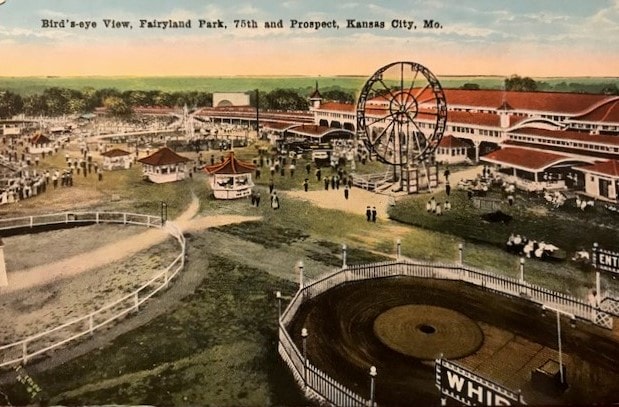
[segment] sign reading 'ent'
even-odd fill
[[[595,244],[593,250],[592,260],[594,267],[601,270],[608,271],[614,273],[619,274],[619,253],[603,249],[598,248]]]
[[[441,358],[435,360],[436,385],[440,390],[442,395],[450,397],[468,406],[475,406],[479,405],[492,406],[500,406],[525,405],[520,393],[512,391],[477,375],[467,369],[447,360]]]

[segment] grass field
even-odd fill
[[[348,244],[348,264],[356,264],[382,260],[394,254],[394,240],[401,237],[403,255],[414,258],[452,262],[456,260],[458,243],[465,242],[465,263],[514,277],[518,274],[518,257],[504,251],[500,245],[505,230],[492,230],[479,225],[478,216],[454,190],[452,218],[427,215],[424,206],[429,195],[410,197],[396,206],[400,219],[417,226],[405,226],[382,218],[370,227],[363,215],[318,207],[308,202],[286,197],[285,190],[301,190],[305,161],[299,159],[294,177],[276,175],[276,189],[282,192],[282,208],[276,212],[268,206],[267,175],[257,182],[263,198],[260,208],[251,207],[248,199],[226,202],[213,200],[205,174],[195,174],[193,179],[165,185],[150,184],[141,180],[139,166],[127,171],[106,172],[101,184],[93,177],[76,177],[76,186],[52,191],[21,203],[19,207],[5,206],[3,216],[9,216],[11,210],[21,213],[50,211],[50,206],[58,210],[78,206],[111,210],[130,210],[158,215],[161,201],[168,201],[170,219],[182,212],[191,200],[191,190],[200,198],[200,215],[225,214],[261,215],[262,221],[193,233],[188,236],[188,261],[185,273],[199,274],[201,281],[196,290],[158,318],[85,355],[33,377],[44,390],[44,398],[55,404],[240,405],[301,405],[305,403],[276,353],[276,306],[274,291],[281,290],[287,298],[295,292],[297,277],[294,267],[298,260],[304,260],[306,276],[313,278],[341,265],[341,243]],[[559,265],[531,260],[526,262],[526,279],[549,288],[584,296],[593,283],[593,276],[568,263]],[[535,225],[530,233],[547,230],[546,221],[554,222],[547,212],[531,211],[530,219]],[[12,403],[27,404],[32,402],[20,384],[5,389]],[[590,229],[578,228],[590,235],[598,233],[602,218],[591,212],[592,218],[583,218],[583,225],[591,222]],[[64,166],[64,152],[44,161],[41,166]],[[237,155],[245,159],[256,157],[256,148],[249,147],[237,150]],[[312,189],[321,189],[311,169]],[[611,229],[608,238],[611,243],[616,229]],[[582,216],[568,211],[569,219]],[[569,234],[571,223],[567,222],[565,233]]]
[[[358,94],[365,82],[373,72],[368,72],[367,76],[307,77],[302,76],[266,77],[235,76],[213,77],[128,77],[121,76],[113,77],[94,76],[74,77],[0,77],[0,89],[8,90],[24,95],[40,93],[46,88],[57,87],[81,90],[85,88],[101,89],[106,88],[115,88],[121,91],[130,90],[159,90],[168,92],[185,91],[228,92],[245,92],[257,89],[263,92],[267,92],[280,88],[287,88],[294,89],[310,94],[317,81],[321,90],[327,90],[338,87]],[[503,84],[504,77],[498,76],[437,76],[444,88],[457,88],[467,83],[477,83],[481,88],[494,89],[500,89]],[[575,83],[587,86],[598,84],[614,84],[619,86],[619,77],[551,77],[547,78],[533,78],[539,82],[544,82],[551,86],[555,86],[563,83],[567,85]],[[567,88],[559,90],[571,90]]]

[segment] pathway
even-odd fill
[[[51,263],[28,269],[8,273],[8,287],[0,288],[0,294],[8,293],[50,283],[64,279],[92,269],[107,265],[129,257],[160,243],[166,240],[170,236],[164,229],[149,229],[141,233],[101,247],[95,250],[70,257]],[[194,218],[199,209],[199,200],[194,196],[188,208],[174,221],[182,231],[189,230],[196,230],[259,219],[255,217],[232,216],[224,215]]]

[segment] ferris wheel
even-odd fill
[[[425,163],[437,147],[446,128],[447,108],[444,92],[437,78],[423,65],[413,62],[395,62],[378,69],[367,81],[362,90],[357,103],[357,133],[368,149],[379,161],[396,166],[410,167]]]

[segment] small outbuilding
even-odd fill
[[[234,152],[230,152],[226,158],[220,163],[204,167],[209,176],[210,184],[216,199],[236,199],[245,197],[251,195],[251,190],[254,185],[251,174],[257,168],[254,164],[236,159]]]
[[[451,135],[446,135],[440,140],[435,153],[436,157],[436,161],[451,164],[462,163],[467,161],[467,157],[470,146],[462,140]]]
[[[33,154],[48,153],[53,152],[54,148],[53,143],[49,138],[41,134],[37,134],[28,141],[30,141],[29,152]]]
[[[186,162],[192,161],[188,158],[180,155],[167,147],[165,147],[152,154],[138,160],[143,166],[143,177],[155,183],[162,183],[173,182],[185,179],[189,176],[189,169]]]
[[[130,152],[121,149],[115,148],[102,153],[100,154],[103,158],[103,169],[108,170],[127,169],[131,168],[132,164],[132,157]]]
[[[619,203],[619,160],[608,160],[610,161],[599,162],[593,165],[585,166],[576,168],[584,173],[585,187],[585,194],[596,199],[614,203]]]

